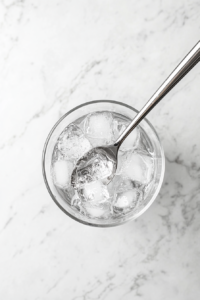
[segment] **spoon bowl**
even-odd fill
[[[95,180],[101,180],[104,184],[108,184],[113,178],[116,172],[117,166],[117,161],[118,147],[114,145],[104,146],[96,147],[87,152],[86,154],[77,161],[76,166],[72,173],[71,178],[71,182],[72,186],[76,189]]]

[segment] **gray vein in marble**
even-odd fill
[[[102,60],[95,60],[97,61],[93,61],[88,63],[84,66],[82,71],[74,78],[72,82],[72,86],[69,90],[69,96],[73,94],[78,87],[81,82],[93,68],[103,62]],[[105,63],[105,60],[104,61]]]
[[[155,260],[155,259],[159,252],[161,246],[160,245],[161,241],[165,238],[164,237],[162,234],[154,244],[152,247],[152,249],[150,249],[148,254],[146,258],[142,261],[145,263],[148,263],[154,260]]]
[[[54,289],[55,289],[58,285],[64,278],[69,272],[69,270],[66,270],[63,274],[53,285],[54,286],[52,286],[47,290],[47,294],[48,294]]]
[[[7,221],[5,223],[3,227],[0,231],[0,234],[9,226],[14,219],[17,214],[18,213],[14,213],[11,217],[9,217]]]
[[[58,230],[57,228],[54,228],[46,232],[45,237],[40,241],[40,245],[44,244],[44,242],[45,242],[47,238],[52,236],[54,232]]]

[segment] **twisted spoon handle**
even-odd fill
[[[117,140],[114,145],[115,146],[119,147],[124,140],[130,133],[142,120],[165,95],[184,77],[200,60],[200,40],[185,57],[169,76],[155,93],[145,105],[138,113],[133,120]]]

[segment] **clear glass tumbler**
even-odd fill
[[[55,203],[59,206],[62,211],[75,220],[87,225],[99,227],[108,227],[120,225],[126,222],[137,218],[147,210],[153,202],[158,194],[163,181],[165,168],[165,161],[163,149],[156,131],[147,119],[145,119],[139,124],[148,136],[152,144],[154,150],[155,158],[153,180],[153,184],[137,210],[138,211],[132,211],[122,216],[116,218],[104,219],[92,219],[80,213],[72,208],[69,201],[66,201],[58,192],[53,182],[50,170],[51,168],[52,154],[57,140],[60,134],[64,129],[64,128],[77,119],[85,115],[98,111],[107,111],[119,113],[131,119],[139,112],[130,106],[117,101],[107,100],[99,100],[95,101],[89,102],[76,107],[68,112],[59,119],[50,132],[45,143],[42,158],[42,164],[44,180],[48,191]]]

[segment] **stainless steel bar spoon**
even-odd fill
[[[118,151],[120,146],[126,138],[132,131],[144,118],[162,98],[166,95],[200,60],[200,40],[185,57],[158,89],[149,100],[145,105],[138,113],[129,125],[119,137],[114,144],[106,146],[102,146],[94,148],[87,152],[84,156],[79,159],[73,172],[71,178],[72,187],[77,188],[82,184],[91,182],[90,170],[92,162],[94,162],[96,157],[100,155],[102,159],[105,158],[105,161],[109,161],[112,166],[110,167],[110,171],[104,179],[105,183],[107,184],[111,181],[115,174],[117,166]],[[101,175],[97,168],[96,176],[96,180],[101,179]],[[83,182],[83,177],[79,175],[79,170],[84,176],[85,182]],[[88,167],[88,173],[86,172]],[[98,168],[98,165],[95,167]]]

